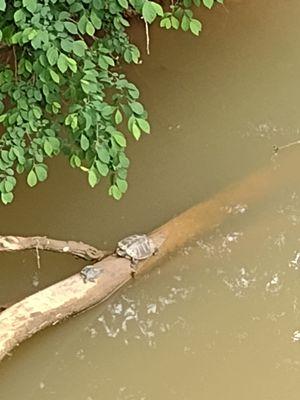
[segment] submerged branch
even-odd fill
[[[0,252],[8,252],[26,250],[30,249],[34,249],[39,256],[39,250],[44,250],[63,253],[67,253],[84,259],[90,261],[96,261],[100,260],[104,257],[110,253],[98,249],[82,242],[72,241],[66,241],[51,239],[44,236],[25,237],[17,236],[0,236]]]

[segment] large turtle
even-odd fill
[[[131,267],[134,269],[139,260],[147,259],[156,253],[158,249],[151,238],[144,234],[136,234],[127,237],[118,242],[118,247],[117,245],[116,253],[118,256],[127,258],[131,260]]]

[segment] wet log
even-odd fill
[[[108,255],[108,252],[103,251],[82,242],[72,241],[65,241],[61,240],[51,239],[45,236],[24,237],[18,236],[11,236],[0,236],[0,252],[10,252],[23,250],[34,249],[38,252],[40,250],[44,250],[63,253],[67,254],[71,254],[89,261],[97,261],[103,258]]]
[[[53,325],[71,315],[86,309],[105,299],[131,279],[130,261],[124,258],[118,258],[114,256],[109,256],[94,265],[101,273],[95,282],[84,283],[80,275],[76,274],[26,298],[3,311],[0,315],[0,360],[10,353],[14,347],[40,330],[48,326]],[[232,185],[208,200],[195,206],[179,215],[152,232],[150,236],[159,248],[159,253],[144,262],[138,264],[137,275],[141,272],[152,267],[159,261],[179,247],[184,245],[194,237],[198,237],[209,232],[222,223],[231,215],[228,211],[233,205],[245,205],[249,208],[256,204],[265,202],[278,190],[284,188],[288,181],[297,179],[296,174],[290,174],[294,170],[299,170],[300,158],[300,151],[285,151],[277,157],[277,161],[271,163],[265,168],[252,174],[239,183]]]

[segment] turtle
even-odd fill
[[[135,267],[139,260],[146,259],[157,253],[158,249],[152,239],[145,234],[134,234],[123,239],[119,241],[117,246],[116,253],[118,256],[127,258],[131,260],[131,267],[135,272]]]
[[[85,284],[87,281],[91,282],[95,282],[95,280],[103,271],[103,269],[101,268],[96,268],[91,265],[86,265],[80,272],[80,274]]]

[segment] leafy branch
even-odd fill
[[[197,36],[201,30],[201,23],[193,17],[192,5],[211,8],[215,2],[222,3],[222,0],[195,0],[171,1],[164,10],[159,2],[146,0],[15,0],[10,2],[0,0],[0,48],[6,48],[13,53],[9,61],[0,63],[0,124],[4,127],[0,139],[0,192],[2,203],[7,204],[13,200],[13,192],[17,182],[16,173],[26,173],[28,186],[32,187],[46,180],[48,173],[47,159],[62,153],[68,157],[71,166],[86,173],[89,184],[92,188],[106,177],[110,179],[109,194],[119,200],[127,190],[127,171],[130,164],[125,152],[129,136],[139,140],[143,133],[150,133],[150,127],[144,107],[139,100],[139,90],[122,72],[119,67],[122,62],[139,64],[140,60],[140,51],[129,39],[127,32],[131,14],[143,18],[147,31],[147,48],[149,49],[149,35],[148,26],[158,19],[162,28],[189,30]]]

